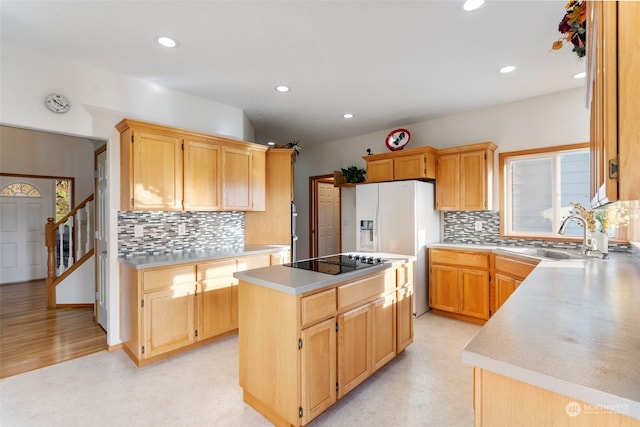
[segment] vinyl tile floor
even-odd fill
[[[0,380],[0,423],[3,427],[144,426],[268,426],[272,424],[242,401],[242,391],[238,384],[238,338],[233,336],[139,369],[122,350],[110,353],[104,351],[48,367]],[[429,312],[414,320],[414,342],[400,355],[313,421],[309,426],[473,426],[472,391],[472,367],[461,362],[461,350],[480,328],[476,325],[437,316]]]

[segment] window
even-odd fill
[[[41,197],[39,190],[30,184],[22,182],[16,182],[8,185],[4,187],[0,193],[1,196],[6,197]]]
[[[570,202],[579,202],[589,207],[590,175],[590,156],[588,144],[576,144],[567,146],[552,147],[543,149],[504,153],[499,154],[500,163],[501,235],[508,236],[560,238],[557,232],[564,217],[568,216],[572,208]],[[574,220],[567,225],[565,236],[570,237],[582,236],[583,230]]]

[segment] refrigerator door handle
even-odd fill
[[[381,214],[380,199],[379,195],[380,191],[380,187],[378,184],[378,194],[376,206],[376,210],[374,226],[375,229],[373,251],[375,252],[379,252],[379,248],[382,247],[382,242],[380,242],[381,234],[380,229],[381,231]]]

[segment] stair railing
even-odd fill
[[[94,211],[93,194],[73,209],[57,223],[54,218],[48,218],[45,228],[45,242],[47,249],[47,275],[46,284],[47,306],[52,308],[56,307],[56,286],[93,255],[94,237]]]

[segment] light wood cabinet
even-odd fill
[[[294,194],[294,164],[293,160],[294,150],[290,149],[269,149],[266,153],[266,195],[265,210],[261,212],[252,211],[245,214],[245,244],[272,244],[291,245],[291,205]]]
[[[491,252],[461,251],[442,249],[430,249],[429,262],[430,279],[429,284],[429,303],[436,314],[441,314],[478,323],[482,323],[490,317],[490,282]]]
[[[491,210],[493,205],[492,198],[494,153],[497,146],[490,142],[443,149],[437,151],[436,197],[436,210]]]
[[[340,283],[302,295],[293,295],[242,280],[240,284],[239,328],[242,332],[239,337],[240,381],[245,401],[276,425],[305,426],[326,409],[364,381],[378,369],[397,355],[398,324],[403,324],[403,345],[407,346],[412,338],[413,319],[410,307],[401,311],[407,319],[398,320],[397,295],[399,289],[407,290],[412,286],[406,273],[412,269],[411,265],[383,271],[348,282]]]
[[[336,382],[337,378],[336,367],[336,349],[337,345],[336,336],[336,318],[332,317],[324,321],[301,331],[301,339],[303,343],[301,362],[302,378],[302,396],[303,408],[306,408],[306,414],[303,409],[305,424],[309,422],[337,401]]]
[[[494,262],[494,271],[495,293],[491,310],[494,314],[529,274],[532,272],[540,261],[534,260],[526,260],[521,258],[502,255],[495,255]]]
[[[236,332],[238,327],[238,290],[237,281],[232,275],[236,271],[270,266],[270,253],[240,257],[215,260],[207,262],[179,264],[175,266],[137,269],[125,264],[120,264],[120,284],[121,335],[124,349],[139,367],[161,359]]]
[[[184,209],[191,211],[213,211],[222,209],[221,160],[221,147],[219,145],[204,141],[192,140],[184,140]]]
[[[120,210],[232,210],[247,211],[265,209],[265,146],[153,124],[124,119],[115,126],[120,133],[121,145],[121,197]]]
[[[592,205],[597,206],[620,200],[640,200],[640,170],[636,152],[640,140],[640,124],[637,113],[640,101],[640,64],[635,53],[640,49],[640,40],[637,36],[637,24],[640,20],[640,4],[636,2],[607,2],[587,1],[587,8],[587,95],[591,116],[590,124],[591,162],[591,187]]]
[[[435,164],[436,150],[431,147],[417,147],[414,148],[364,156],[362,157],[366,162],[366,178],[368,183],[399,180],[420,179],[436,179],[436,168]]]

